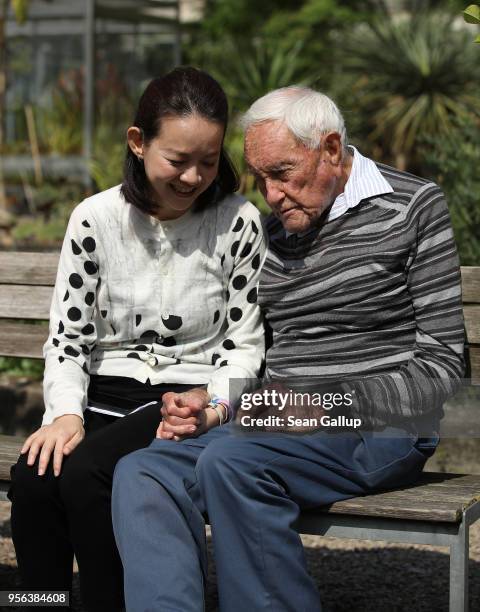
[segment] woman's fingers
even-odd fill
[[[48,437],[44,442],[41,450],[39,459],[38,468],[38,475],[40,476],[44,475],[52,453],[54,449],[56,444],[56,440],[52,437]],[[63,447],[63,441],[62,443],[62,449]]]
[[[63,455],[69,455],[83,439],[84,437],[84,433],[82,432],[77,432],[65,445],[63,448]]]
[[[183,435],[190,435],[196,431],[196,425],[190,424],[186,424],[172,425],[166,421],[163,421],[162,431],[166,432],[170,432],[176,436]]]
[[[172,432],[168,432],[164,431],[163,422],[164,421],[162,421],[157,429],[156,436],[156,438],[165,439],[171,439],[175,436]]]
[[[53,467],[54,474],[57,478],[60,473],[62,464],[64,447],[64,442],[62,438],[58,438],[55,444],[53,454]]]

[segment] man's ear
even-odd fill
[[[340,164],[343,156],[341,137],[338,132],[328,132],[323,138],[323,145],[325,153],[331,164],[336,166]]]
[[[141,129],[136,126],[130,126],[127,131],[127,139],[128,145],[135,156],[139,159],[143,159],[144,152],[143,148],[143,138]]]

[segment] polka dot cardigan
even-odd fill
[[[258,374],[264,354],[264,332],[257,301],[258,278],[265,251],[265,241],[259,213],[253,205],[237,195],[229,196],[215,206],[201,211],[189,211],[177,220],[162,222],[141,212],[124,200],[117,186],[85,200],[74,209],[69,222],[61,253],[50,316],[50,333],[44,348],[45,363],[44,394],[46,408],[43,423],[47,424],[63,414],[83,414],[87,404],[89,374],[127,376],[142,382],[199,384],[206,385],[210,394],[235,400]]]

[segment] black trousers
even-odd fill
[[[85,438],[68,457],[64,458],[60,477],[53,476],[51,461],[44,476],[38,477],[38,461],[31,467],[26,464],[27,456],[23,454],[12,469],[12,486],[9,493],[12,504],[11,522],[13,539],[23,588],[27,590],[71,590],[74,554],[79,568],[82,603],[89,612],[115,612],[123,608],[123,570],[114,539],[111,521],[111,491],[114,468],[119,459],[130,452],[148,446],[154,437],[161,418],[160,403],[121,418],[85,411]],[[160,385],[152,386],[148,385],[139,392],[142,399],[138,404],[161,399],[161,395],[168,390],[180,392],[193,387],[184,385]]]

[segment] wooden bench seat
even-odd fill
[[[448,546],[450,550],[450,612],[468,612],[468,582],[469,526],[480,518],[480,476],[438,473],[424,473],[415,485],[338,502],[326,507],[302,513],[297,526],[300,533],[338,537]],[[27,321],[48,321],[49,306],[55,280],[58,254],[0,253],[0,355],[38,358],[42,358],[42,346],[48,334],[47,326]],[[480,384],[480,267],[462,268],[462,289],[468,344],[466,350],[469,377],[473,384]],[[10,481],[10,467],[16,460],[24,438],[0,435],[0,495],[4,500]]]

